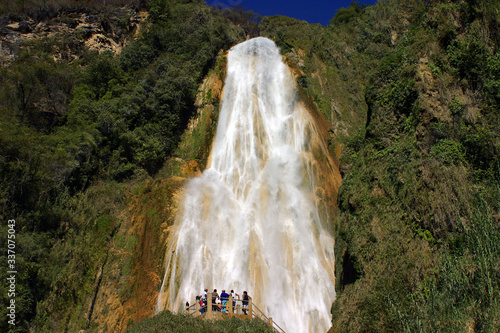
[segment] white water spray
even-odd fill
[[[318,197],[319,179],[327,177],[319,170],[317,154],[333,166],[308,111],[298,100],[295,81],[289,69],[283,62],[276,45],[267,38],[256,38],[233,47],[228,56],[228,70],[210,166],[201,176],[188,181],[180,214],[167,251],[167,269],[158,301],[157,312],[167,308],[174,311],[180,310],[185,302],[193,300],[204,288],[233,289],[237,292],[248,291],[256,305],[288,332],[326,332],[331,325],[330,309],[335,297],[333,239],[327,229],[329,215],[325,206]]]

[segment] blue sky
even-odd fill
[[[308,1],[304,0],[205,0],[210,5],[221,5],[225,7],[236,6],[240,6],[247,10],[251,9],[263,16],[282,15],[304,20],[310,23],[319,23],[326,26],[339,8],[350,6],[351,0],[312,0]],[[359,0],[359,4],[374,5],[376,0]]]

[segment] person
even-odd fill
[[[233,300],[233,313],[235,313],[235,308],[236,300],[239,300],[239,294],[235,293],[234,290],[231,290],[230,294]]]
[[[220,297],[222,304],[222,312],[230,312],[227,309],[226,305],[229,298],[229,294],[224,290],[222,290]]]
[[[206,305],[207,307],[207,300],[208,288],[205,288],[201,296],[201,301],[200,303],[201,313],[203,313],[207,311]]]
[[[196,303],[200,304],[199,305],[199,309],[201,315],[202,314],[206,311],[205,310],[203,307],[203,301],[202,296],[196,296]]]
[[[185,307],[186,305],[186,312],[189,313],[190,306],[189,302],[186,302]]]
[[[239,299],[239,294],[235,293],[234,290],[231,290],[230,293],[233,299],[234,300]]]
[[[214,289],[213,293],[212,294],[212,311],[220,311],[220,309],[216,303],[219,298],[219,294],[217,293],[217,289]]]
[[[243,294],[243,311],[246,316],[247,314],[249,300],[252,298],[248,295],[247,291],[244,291]]]

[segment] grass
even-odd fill
[[[142,323],[135,326],[128,330],[127,333],[149,332],[152,333],[156,332],[169,333],[197,333],[201,332],[208,333],[231,333],[235,332],[256,333],[273,333],[274,331],[270,326],[259,319],[245,320],[238,319],[234,317],[226,320],[216,320],[210,321],[195,317],[183,315],[175,315],[168,311],[164,311],[154,317],[147,319]]]

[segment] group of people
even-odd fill
[[[231,296],[233,300],[232,312],[235,313],[235,305],[240,298],[240,295],[231,290],[229,294],[223,289],[220,296],[215,288],[211,294],[212,306],[212,311],[225,312],[229,312],[227,304]],[[200,306],[200,312],[202,313],[206,312],[208,295],[208,289],[205,289],[201,295],[196,297],[196,302],[199,302]],[[245,315],[247,314],[249,301],[251,298],[245,290],[242,297],[242,310]],[[189,308],[189,302],[185,305]]]

